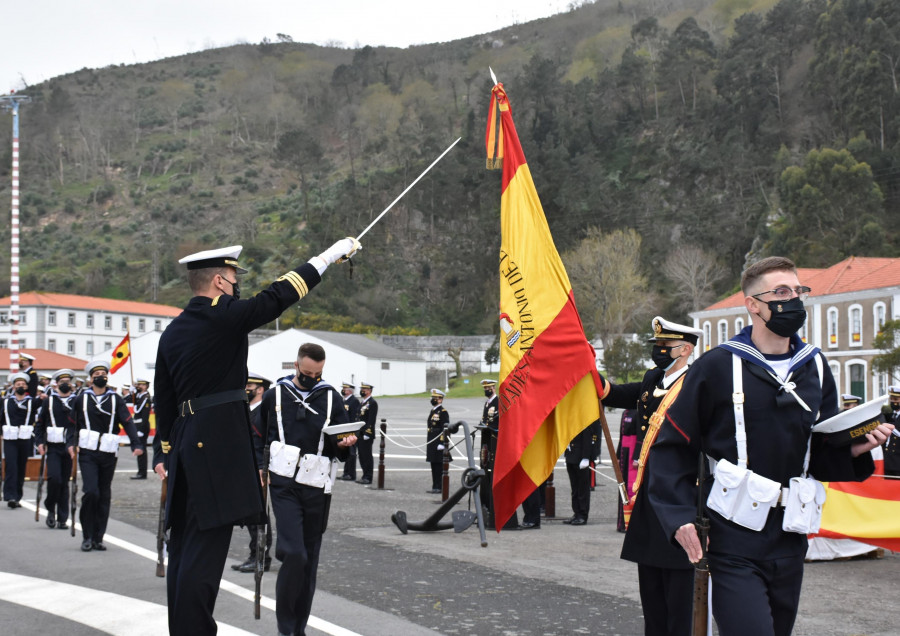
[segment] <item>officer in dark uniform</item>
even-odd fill
[[[884,471],[886,475],[896,476],[900,476],[900,437],[895,431],[884,444]],[[890,386],[888,390],[889,403],[883,407],[882,413],[884,421],[897,427],[900,427],[900,385],[896,386]]]
[[[327,525],[333,481],[337,473],[336,461],[347,457],[349,447],[357,441],[355,435],[350,434],[340,440],[323,432],[324,426],[348,422],[347,413],[337,392],[321,378],[326,352],[318,344],[306,343],[299,348],[294,375],[283,378],[265,394],[260,410],[267,429],[267,444],[276,442],[297,448],[303,459],[330,458],[328,473],[319,485],[303,479],[304,467],[292,467],[288,474],[279,474],[274,463],[270,465],[269,475],[271,499],[277,525],[276,557],[282,562],[276,582],[276,612],[279,634],[304,635],[314,595],[322,537]]]
[[[6,470],[3,486],[3,497],[7,502],[7,506],[12,509],[21,507],[20,501],[22,497],[28,457],[32,454],[33,448],[32,438],[35,420],[40,401],[35,399],[28,393],[29,375],[20,371],[10,376],[11,388],[3,402],[3,440]]]
[[[371,484],[373,479],[374,462],[373,455],[373,449],[378,411],[378,404],[372,397],[373,385],[363,382],[360,386],[360,394],[361,400],[359,406],[358,419],[365,422],[357,434],[358,438],[357,442],[359,462],[362,472],[362,476],[358,483],[363,484]]]
[[[261,522],[263,509],[262,492],[253,449],[246,399],[248,332],[270,322],[308,293],[329,265],[352,255],[359,247],[357,240],[348,237],[284,275],[251,299],[241,300],[237,275],[247,271],[237,265],[241,246],[196,253],[180,260],[188,266],[188,280],[194,295],[182,313],[168,325],[160,340],[155,368],[157,428],[168,474],[166,525],[171,528],[167,574],[169,633],[191,635],[216,633],[216,625],[212,616],[234,524]]]
[[[486,400],[483,406],[482,418],[478,427],[481,431],[480,446],[480,464],[485,473],[479,488],[482,506],[487,511],[486,518],[486,525],[490,530],[495,528],[492,490],[493,470],[500,419],[499,402],[496,392],[496,381],[492,379],[485,379],[481,381]],[[518,516],[515,510],[503,529],[518,529]]]
[[[135,381],[135,391],[130,393],[125,399],[127,403],[133,404],[133,420],[139,437],[146,443],[149,438],[150,430],[150,416],[152,408],[152,397],[149,391],[150,381],[139,376]],[[130,479],[147,479],[147,453],[137,456],[137,474]]]
[[[449,425],[449,413],[442,405],[445,394],[438,389],[432,388],[430,401],[432,407],[426,423],[426,461],[431,465],[431,476],[432,486],[426,493],[440,493],[443,468],[443,459],[445,447],[449,442],[449,432],[445,438],[444,431],[445,427]]]
[[[565,452],[565,462],[571,488],[571,498],[573,513],[572,517],[563,521],[564,525],[581,526],[587,523],[590,507],[590,486],[591,476],[590,463],[593,458],[594,451],[593,447],[594,429],[593,424],[584,429],[573,438],[567,446]]]
[[[35,443],[41,456],[46,455],[47,478],[45,506],[47,511],[46,524],[49,528],[67,529],[69,490],[69,484],[75,452],[75,414],[72,407],[74,398],[72,382],[75,373],[68,369],[60,369],[51,376],[57,388],[49,393],[35,428]]]
[[[19,358],[19,367],[20,371],[28,376],[27,387],[27,391],[30,396],[36,398],[38,395],[39,378],[37,373],[33,368],[33,364],[35,360],[34,356],[20,351]]]
[[[841,399],[842,406],[842,410],[847,410],[853,408],[857,406],[861,403],[861,398],[858,396],[850,394],[842,394]]]
[[[663,532],[654,509],[649,505],[646,488],[640,488],[640,483],[636,481],[634,486],[637,490],[631,501],[633,508],[623,544],[622,558],[638,564],[639,586],[645,622],[645,634],[673,636],[690,634],[692,618],[693,567],[680,547],[672,544]],[[646,436],[651,432],[650,421],[665,396],[670,390],[678,391],[688,368],[688,361],[702,332],[692,327],[675,323],[658,316],[651,321],[653,350],[650,357],[657,367],[647,371],[641,382],[622,384],[608,384],[609,390],[603,401],[604,405],[619,408],[632,408],[637,405],[637,447],[634,454],[643,458],[645,465],[649,451],[641,454]],[[647,475],[640,479],[646,484]]]
[[[360,405],[359,401],[354,394],[356,386],[345,381],[342,385],[341,393],[345,409],[350,422],[357,421],[358,419]],[[344,463],[343,473],[341,479],[347,481],[356,481],[356,471],[357,445],[351,446],[349,455]]]
[[[250,416],[250,424],[259,465],[262,460],[262,448],[264,444],[265,425],[261,417],[260,407],[262,402],[263,394],[271,387],[271,381],[258,373],[249,372],[245,389],[248,397]],[[232,565],[232,569],[246,573],[255,572],[257,556],[258,524],[246,524],[250,535],[249,556],[245,563]],[[272,541],[272,529],[271,522],[267,509],[266,537],[264,561],[264,570],[269,571],[271,564],[270,552]]]
[[[92,386],[72,402],[78,434],[77,442],[80,449],[78,458],[83,488],[80,516],[83,534],[82,551],[106,551],[106,546],[102,542],[108,522],[111,502],[111,485],[116,467],[119,442],[118,433],[121,426],[130,439],[133,455],[137,456],[145,452],[145,440],[138,436],[131,416],[123,398],[108,387],[109,362],[102,360],[93,360],[85,368]]]

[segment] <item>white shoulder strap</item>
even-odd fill
[[[4,409],[5,421],[7,426],[11,425],[11,423],[9,413],[8,406],[10,399],[14,399],[12,398],[7,398],[3,400],[4,404]]]
[[[327,410],[326,419],[321,433],[320,434],[320,439],[318,445],[317,455],[321,456],[324,446],[324,428],[329,426],[331,417],[334,390],[328,389],[327,392]]]
[[[47,403],[47,407],[49,412],[51,423],[54,428],[58,428],[55,420],[55,416],[53,408],[53,395],[51,394],[48,398]]]
[[[275,406],[276,413],[276,418],[280,442],[285,443],[284,431],[283,430],[282,407],[282,385],[277,383],[275,395],[276,407]]]
[[[732,353],[733,381],[733,393],[732,397],[733,401],[735,421],[735,439],[737,447],[737,465],[742,468],[746,468],[747,464],[747,441],[744,411],[744,400],[742,370],[742,361],[740,357]]]

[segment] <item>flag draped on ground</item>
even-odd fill
[[[126,335],[113,351],[112,354],[110,366],[110,373],[114,373],[123,366],[130,356],[130,335]]]
[[[816,536],[837,539],[853,539],[864,543],[894,551],[900,551],[900,479],[893,479],[884,477],[883,456],[879,448],[872,452],[875,459],[875,474],[862,482],[825,482],[827,496],[823,511],[820,532]]]
[[[493,484],[496,529],[500,530],[521,502],[550,475],[556,462],[571,439],[600,416],[598,395],[602,395],[601,380],[596,370],[594,349],[589,345],[576,309],[570,281],[557,251],[515,129],[508,99],[501,83],[493,87],[486,139],[489,168],[502,164],[500,279],[500,325],[504,333],[501,339],[499,402],[500,420]]]

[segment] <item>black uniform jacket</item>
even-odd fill
[[[564,454],[566,463],[577,467],[583,459],[593,460],[593,448],[594,426],[592,424],[586,427],[573,438],[567,446]]]
[[[343,405],[348,417],[348,422],[359,421],[360,402],[355,396],[351,395],[345,401],[342,396]]]
[[[299,389],[291,381],[292,375],[265,391],[259,411],[261,424],[265,427],[266,445],[279,439],[276,409],[275,391],[282,391],[282,424],[284,431],[284,439],[280,441],[300,448],[301,454],[316,454],[322,430],[327,417],[327,394],[332,392],[332,400],[330,425],[345,423],[349,422],[341,397],[331,386],[324,382],[319,382],[304,401]],[[322,455],[344,461],[349,454],[349,448],[337,446],[338,437],[325,434]],[[289,485],[294,481],[286,477],[270,473],[271,482],[276,485]],[[262,464],[261,452],[257,461]],[[312,410],[304,407],[305,402]]]
[[[64,438],[66,447],[71,447],[77,445],[75,437],[75,414],[72,408],[76,403],[76,398],[72,394],[64,398],[52,392],[45,401],[38,420],[35,425],[34,436],[35,445],[47,444],[47,428],[52,426],[55,419],[55,425],[65,429]],[[51,410],[53,415],[51,420]]]
[[[888,438],[883,446],[884,454],[884,469],[887,474],[896,475],[900,475],[900,437],[892,434]],[[894,424],[894,426],[900,428],[900,411],[890,411],[890,406],[884,410],[890,413],[883,411],[882,418],[886,423]]]
[[[637,415],[635,425],[637,440],[637,445],[634,451],[635,457],[639,456],[644,438],[649,427],[649,418],[656,410],[662,400],[662,396],[654,396],[654,390],[664,377],[665,370],[657,368],[653,368],[645,372],[641,382],[637,382],[622,384],[609,384],[609,393],[602,399],[603,406],[626,409],[637,409]]]
[[[149,421],[152,405],[152,395],[148,392],[144,392],[139,394],[130,394],[126,400],[127,402],[133,404],[134,411],[133,416],[136,425],[141,424],[149,428]]]
[[[378,404],[371,396],[366,400],[361,402],[359,406],[358,417],[360,421],[364,421],[365,425],[361,427],[358,434],[361,440],[361,435],[367,435],[373,440],[375,436],[378,408]],[[350,421],[353,421],[351,417]]]
[[[690,367],[680,394],[667,411],[666,418],[650,456],[649,498],[670,540],[678,528],[695,520],[697,513],[696,485],[700,452],[715,460],[724,459],[737,464],[732,373],[732,353],[724,348],[728,343],[704,354]],[[823,355],[794,336],[792,340],[794,390],[810,408],[809,413],[782,390],[749,369],[751,364],[760,365],[741,356],[747,444],[747,467],[758,474],[787,486],[790,478],[800,476],[812,424],[838,413],[838,399],[834,380],[827,363],[823,359],[821,384],[814,357]],[[741,527],[708,510],[711,525],[709,548],[711,552],[763,560],[802,555],[807,551],[807,536],[782,530],[783,507],[771,508],[765,528],[758,532]],[[854,481],[865,479],[874,471],[874,465],[870,452],[852,460],[849,446],[837,448],[825,443],[824,434],[812,434],[809,474],[819,480]],[[749,341],[751,326],[730,342],[742,339],[746,349],[761,357]],[[704,506],[712,485],[712,478],[705,469],[703,500]]]
[[[23,400],[17,401],[14,393],[4,399],[2,406],[9,416],[9,424],[16,426],[28,425],[29,426],[34,425],[41,404],[39,400],[33,398],[26,394]],[[6,426],[6,413],[0,413],[0,423]],[[29,402],[30,404],[30,414],[29,411]]]
[[[427,421],[427,440],[434,440],[426,445],[426,461],[432,463],[443,463],[443,450],[438,450],[437,445],[445,445],[449,443],[449,439],[445,439],[442,433],[445,426],[449,425],[449,413],[442,405],[438,405],[432,408]],[[453,459],[451,454],[450,461]]]
[[[186,480],[200,529],[240,523],[255,523],[263,512],[262,496],[253,449],[246,402],[234,401],[197,411],[180,413],[179,406],[187,400],[229,391],[244,391],[247,377],[248,332],[273,320],[319,282],[321,278],[313,265],[303,264],[250,299],[235,300],[231,295],[222,295],[214,299],[200,296],[192,298],[183,312],[170,323],[160,339],[155,370],[157,436],[172,445],[165,462],[168,471],[167,528],[173,524],[171,503],[179,493],[181,479]]]
[[[108,389],[105,393],[98,396],[91,390],[85,391],[70,402],[75,419],[77,430],[88,428],[103,434],[108,433],[118,434],[120,425],[124,429],[130,441],[132,450],[145,449],[145,440],[137,436],[137,432],[123,397]],[[112,430],[110,432],[110,418],[114,411]],[[94,451],[82,449],[78,452],[103,452],[98,450]],[[86,402],[87,408],[87,422],[85,418],[84,407]],[[77,433],[73,438],[73,443],[77,445]]]

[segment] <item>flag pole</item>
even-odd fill
[[[615,447],[613,443],[609,428],[605,415],[605,407],[600,400],[600,420],[602,429],[605,437],[619,492],[620,497],[623,505],[628,504],[629,498],[619,462],[614,460],[617,455]]]
[[[130,318],[126,316],[126,334],[128,341],[128,346],[129,350],[128,355],[129,369],[130,371],[132,395],[134,393],[135,387],[132,361],[133,357],[131,350],[130,329]]]

